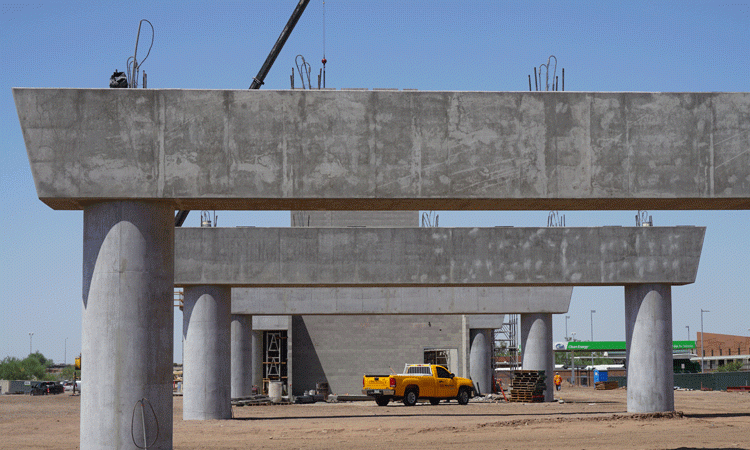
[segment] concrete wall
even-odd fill
[[[664,283],[676,285],[694,282],[706,227],[684,227],[519,228],[504,227],[488,228],[176,228],[175,233],[175,285],[284,286],[402,286],[601,285],[619,285],[635,283]]]
[[[398,373],[402,372],[405,363],[424,363],[424,350],[429,348],[456,349],[458,360],[451,369],[458,375],[467,376],[466,361],[468,357],[463,346],[462,316],[382,316],[293,316],[294,338],[292,345],[294,364],[294,392],[297,396],[305,390],[314,389],[317,382],[328,381],[332,393],[341,394],[361,395],[362,377],[365,373],[389,374],[392,369]]]
[[[549,210],[646,209],[748,209],[750,199],[750,93],[457,92],[252,90],[40,89],[16,88],[13,93],[39,197],[54,209],[81,209],[87,200],[107,198],[173,199],[178,209],[384,210],[533,209]]]

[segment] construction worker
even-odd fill
[[[555,377],[554,375],[553,381],[555,385],[557,391],[559,391],[561,388],[562,378],[559,374],[559,372],[556,372]]]

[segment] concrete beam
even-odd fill
[[[453,210],[741,209],[750,207],[750,93],[458,92],[251,90],[43,89],[15,88],[13,93],[39,198],[54,209],[81,209],[90,202],[111,199],[159,199],[173,202],[178,209],[394,210]]]
[[[564,313],[569,310],[573,287],[467,287],[452,287],[358,288],[354,287],[332,288],[232,288],[232,309],[234,314],[251,314],[255,316],[289,314],[302,315],[439,314],[498,314],[535,312]]]
[[[532,286],[593,286],[656,283],[679,285],[695,282],[705,231],[705,227],[608,227],[586,228],[258,228],[178,228],[175,232],[175,285],[229,285],[237,287],[299,287],[308,286],[327,287]]]

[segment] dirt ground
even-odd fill
[[[454,402],[433,406],[423,402],[412,408],[395,403],[378,408],[373,401],[369,402],[233,407],[234,420],[210,421],[182,421],[182,397],[174,397],[174,424],[173,441],[175,449],[412,449],[438,445],[442,448],[486,449],[682,449],[691,448],[750,449],[750,393],[675,391],[675,413],[662,417],[647,417],[626,413],[626,391],[622,389],[607,391],[568,387],[555,394],[563,403],[472,403],[463,407]],[[79,448],[79,398],[66,394],[52,396],[0,395],[0,449],[36,448],[41,449],[66,449]]]

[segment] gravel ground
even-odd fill
[[[556,448],[591,449],[614,448],[622,449],[739,448],[750,449],[750,393],[675,391],[676,412],[667,414],[627,414],[626,409],[626,391],[622,389],[607,391],[568,387],[555,394],[559,402],[539,403],[472,402],[464,407],[454,402],[433,406],[423,402],[412,408],[398,403],[379,408],[373,401],[345,403],[319,403],[308,405],[277,405],[233,407],[234,420],[212,421],[182,421],[182,397],[174,397],[174,429],[173,440],[175,449],[339,449],[409,449],[438,445],[442,448],[483,449],[547,449]],[[80,397],[66,394],[51,396],[0,396],[0,449],[32,448],[47,449],[78,449]]]

